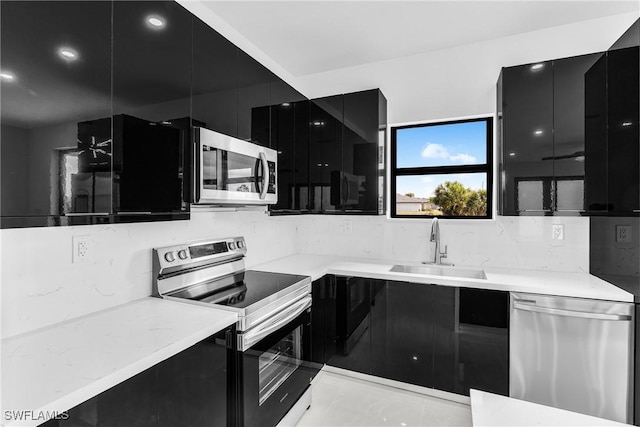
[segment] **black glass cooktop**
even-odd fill
[[[228,277],[228,285],[214,292],[192,297],[203,302],[237,308],[245,308],[293,285],[307,278],[306,276],[248,270]]]

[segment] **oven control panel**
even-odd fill
[[[246,255],[246,245],[243,237],[233,237],[229,238],[200,241],[154,249],[155,261],[159,263],[160,268],[179,267],[185,267],[192,263],[200,263],[200,261],[214,261],[219,258],[222,259]]]

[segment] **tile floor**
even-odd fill
[[[297,426],[416,426],[472,426],[470,405],[450,401],[422,394],[345,376],[322,370],[312,383],[312,402],[311,407],[300,420]]]

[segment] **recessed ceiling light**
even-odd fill
[[[162,29],[164,28],[166,24],[164,18],[161,17],[157,15],[151,15],[146,18],[147,25],[151,28],[154,29]]]
[[[545,64],[543,63],[538,63],[533,65],[529,68],[533,71],[536,71],[541,69],[543,68]]]
[[[0,71],[0,79],[3,81],[11,82],[15,81],[16,78],[14,74],[11,72],[3,70],[4,71]]]
[[[543,130],[539,129],[538,129],[534,131],[534,134],[537,136],[539,136],[543,134]]]
[[[78,52],[74,49],[69,47],[60,47],[57,51],[59,57],[66,61],[73,61],[78,60],[79,56]]]

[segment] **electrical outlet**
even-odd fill
[[[553,224],[552,229],[552,236],[554,240],[564,240],[564,225],[562,224]]]
[[[352,232],[352,221],[350,220],[345,220],[344,223],[344,233],[349,234],[353,233]]]
[[[618,243],[626,243],[631,242],[632,238],[632,232],[631,225],[616,225],[615,230],[616,228],[616,234],[615,241]]]
[[[87,235],[80,236],[73,236],[72,239],[72,263],[81,263],[86,262],[90,260],[92,256],[92,245],[91,236]]]

